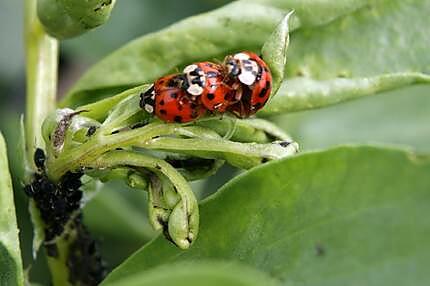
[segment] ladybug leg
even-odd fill
[[[244,118],[246,117],[246,110],[243,102],[240,102],[240,115],[239,117],[243,119]]]

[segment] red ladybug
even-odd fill
[[[172,74],[158,79],[151,88],[144,93],[141,94],[140,107],[149,113],[154,114],[162,120],[166,122],[172,122],[183,123],[195,120],[205,113],[205,109],[201,102],[199,97],[190,96],[185,90],[180,87],[186,80],[184,76],[179,74]]]
[[[191,96],[200,96],[201,101],[208,111],[216,111],[221,113],[225,112],[228,107],[234,99],[234,92],[224,81],[224,77],[223,73],[224,69],[223,66],[209,62],[201,62],[187,66],[183,71],[183,72],[187,80],[184,82],[183,87]]]
[[[259,56],[254,53],[245,51],[232,55],[226,57],[224,61],[225,72],[226,74],[225,81],[235,90],[234,101],[228,109],[231,112],[241,118],[248,117],[262,108],[266,103],[270,95],[272,87],[272,77],[269,69],[267,65]]]

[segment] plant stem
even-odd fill
[[[51,111],[55,110],[56,104],[57,75],[58,67],[58,53],[59,45],[57,40],[47,35],[44,31],[37,17],[36,0],[25,0],[25,22],[24,26],[26,57],[26,111],[25,118],[26,156],[25,169],[27,174],[25,176],[26,183],[29,183],[31,176],[36,170],[33,160],[33,155],[36,148],[44,148],[45,146],[42,136],[41,127],[44,119]],[[48,259],[48,263],[53,277],[54,285],[69,285],[66,265],[53,259]]]
[[[41,126],[43,121],[50,111],[55,110],[56,102],[57,77],[58,61],[58,41],[45,33],[37,17],[36,4],[36,0],[25,0],[25,38],[26,60],[26,82],[27,86],[25,123],[26,147],[26,155],[27,161],[34,171],[33,156],[35,149],[44,147],[44,142],[41,133]]]
[[[82,167],[88,166],[100,156],[106,152],[114,149],[120,147],[132,146],[146,148],[157,149],[157,145],[161,149],[180,151],[180,153],[206,158],[227,160],[232,164],[244,168],[249,168],[260,163],[262,158],[272,159],[276,159],[293,154],[297,152],[297,144],[293,143],[290,147],[284,148],[276,144],[239,143],[221,139],[212,138],[207,138],[210,133],[208,132],[203,133],[204,128],[196,127],[192,128],[176,124],[151,123],[143,127],[110,135],[103,135],[103,127],[88,141],[78,147],[74,147],[68,150],[64,150],[56,159],[52,156],[48,157],[47,166],[47,173],[51,180],[57,181],[68,171],[74,171]],[[201,139],[189,139],[159,138],[157,137],[174,134],[193,138],[197,137]]]

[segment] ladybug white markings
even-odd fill
[[[188,93],[194,96],[197,96],[202,94],[206,81],[205,72],[197,65],[195,63],[184,68],[183,72],[186,76],[186,82],[184,87]]]
[[[234,55],[234,59],[238,60],[238,62],[240,66],[240,73],[238,77],[239,81],[247,85],[252,85],[256,80],[257,76],[259,72],[259,65],[255,61],[250,59],[250,56],[244,53],[238,53]]]
[[[155,94],[154,85],[152,85],[146,92],[141,94],[140,97],[141,97],[140,106],[142,108],[147,112],[151,114],[155,113],[154,112],[155,100]]]

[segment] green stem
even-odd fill
[[[58,41],[52,38],[45,33],[37,17],[36,8],[36,0],[25,0],[25,34],[26,56],[26,80],[27,87],[25,123],[26,129],[26,155],[27,161],[34,171],[33,155],[36,148],[44,148],[45,145],[41,133],[41,126],[44,119],[51,111],[55,110],[56,102],[57,75],[58,59]]]
[[[157,174],[160,173],[168,178],[173,185],[175,191],[180,198],[179,202],[175,203],[172,207],[171,213],[169,212],[167,219],[169,235],[178,246],[183,249],[187,249],[197,236],[198,230],[198,222],[199,222],[197,201],[187,181],[169,164],[163,160],[155,158],[139,153],[124,151],[111,151],[100,156],[95,160],[88,163],[88,166],[96,169],[117,167],[118,166],[129,166],[146,168]],[[159,217],[160,213],[156,213],[151,221],[156,228],[161,228],[159,220],[164,218]],[[150,215],[154,210],[152,207],[149,211]]]
[[[52,38],[45,33],[39,21],[36,11],[36,0],[25,0],[25,26],[26,72],[26,81],[27,87],[25,125],[26,149],[26,181],[29,182],[31,178],[31,174],[35,172],[36,168],[33,161],[33,155],[36,148],[44,148],[45,146],[41,131],[41,127],[44,120],[51,111],[55,110],[56,102],[57,77],[58,65],[58,52],[59,46],[58,41]],[[54,285],[70,285],[68,281],[68,270],[66,264],[61,262],[57,259],[48,259],[49,267],[53,277],[53,281]]]
[[[48,175],[52,180],[56,181],[69,170],[73,171],[83,167],[89,166],[93,161],[106,152],[120,147],[123,148],[129,146],[157,149],[175,150],[185,154],[189,154],[205,158],[218,159],[225,159],[234,165],[244,168],[249,168],[261,162],[262,158],[269,159],[277,159],[296,152],[297,148],[296,142],[287,148],[274,144],[239,143],[221,139],[222,138],[208,138],[210,131],[204,132],[204,128],[199,127],[185,126],[178,124],[151,123],[143,127],[110,135],[103,135],[104,131],[102,126],[92,137],[89,141],[79,146],[63,151],[56,159],[52,156],[48,157],[47,168]],[[199,139],[189,139],[157,138],[166,135],[180,135],[188,137],[198,137]],[[163,147],[159,146],[162,142],[166,143]],[[167,144],[169,140],[174,140]]]

